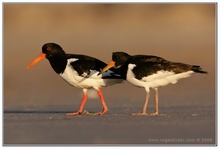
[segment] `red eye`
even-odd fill
[[[48,52],[50,49],[51,51],[51,47],[47,47]]]

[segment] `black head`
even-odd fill
[[[109,63],[101,72],[103,73],[109,69],[113,67],[119,68],[128,62],[131,56],[128,54],[124,52],[114,52],[112,55],[112,59]]]
[[[115,62],[115,67],[118,68],[119,68],[129,60],[130,56],[130,55],[124,52],[113,52],[112,57],[112,61]]]
[[[29,68],[33,66],[39,62],[41,60],[45,58],[47,58],[49,61],[52,67],[56,73],[62,73],[65,69],[67,62],[66,54],[65,53],[59,45],[54,43],[47,43],[43,45],[42,49],[42,53],[33,61],[26,67]]]
[[[55,43],[47,43],[43,45],[42,48],[42,53],[46,54],[46,58],[50,60],[52,58],[56,58],[54,57],[65,55],[65,53],[60,45],[59,45]]]

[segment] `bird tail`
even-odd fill
[[[203,71],[201,67],[196,65],[193,65],[191,69],[193,71],[197,73],[202,73],[207,74],[208,72],[207,71]]]

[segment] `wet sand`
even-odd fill
[[[160,112],[159,116],[131,116],[130,114],[134,112],[139,112],[141,108],[133,108],[127,107],[111,109],[106,115],[97,116],[86,114],[78,116],[65,116],[65,113],[70,111],[40,111],[32,110],[27,111],[17,110],[8,110],[4,111],[4,124],[3,128],[4,130],[3,141],[4,145],[22,145],[26,144],[33,145],[63,144],[72,145],[81,145],[85,146],[90,145],[100,145],[104,146],[115,145],[126,146],[130,145],[141,146],[168,144],[187,145],[197,144],[198,145],[205,144],[213,146],[216,144],[215,117],[215,107],[213,106],[200,107],[192,106],[191,107],[187,106],[176,106],[171,107],[160,107]],[[153,111],[153,109],[149,107],[148,111]],[[98,109],[94,109],[95,112]]]

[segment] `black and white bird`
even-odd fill
[[[150,88],[154,89],[155,91],[155,112],[150,114],[153,115],[158,115],[159,111],[158,110],[158,87],[163,86],[165,86],[169,84],[174,84],[180,79],[189,77],[191,74],[196,73],[206,73],[208,72],[202,70],[200,66],[195,65],[191,65],[177,62],[171,62],[164,59],[156,56],[146,55],[138,55],[132,56],[124,52],[116,52],[112,54],[112,61],[102,70],[102,74],[103,73],[113,67],[115,67],[118,69],[121,76],[130,83],[135,86],[142,87],[145,89],[146,93],[146,97],[142,112],[134,115],[147,115],[147,107],[150,94]]]
[[[112,85],[117,83],[121,83],[123,80],[115,68],[109,70],[104,73],[100,73],[101,71],[107,64],[95,58],[88,56],[84,55],[72,54],[66,54],[62,48],[61,47],[61,46],[55,43],[47,43],[43,45],[42,49],[42,53],[33,61],[26,67],[29,68],[33,66],[37,63],[44,58],[48,59],[54,71],[58,74],[66,81],[71,85],[83,89],[83,96],[81,104],[77,112],[68,113],[65,115],[78,115],[82,113],[88,96],[87,95],[87,89],[92,88],[96,90],[100,98],[102,105],[103,108],[101,112],[95,113],[96,114],[100,115],[106,113],[108,110],[107,106],[104,99],[102,92],[100,89],[102,87]]]

